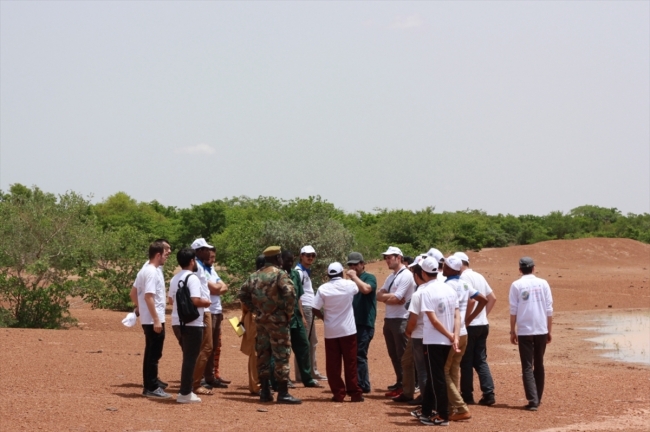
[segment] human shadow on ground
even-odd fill
[[[130,383],[124,383],[122,384],[112,385],[112,387],[127,388],[142,388],[142,384]]]
[[[406,421],[402,422],[396,421],[389,422],[397,426],[404,427],[421,427],[424,425],[418,421]]]
[[[488,409],[501,409],[520,410],[524,410],[524,406],[522,405],[515,405],[499,404],[496,404],[489,406]]]

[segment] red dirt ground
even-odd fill
[[[632,309],[642,309],[646,314],[650,307],[650,245],[622,239],[582,239],[569,241],[553,241],[533,245],[469,252],[472,267],[485,275],[499,299],[490,317],[491,331],[488,341],[489,363],[495,380],[497,403],[494,407],[470,406],[473,418],[466,422],[451,423],[450,429],[462,431],[561,431],[650,430],[650,366],[617,362],[598,356],[603,352],[592,350],[594,344],[585,340],[595,334],[581,328],[595,326],[590,321],[605,311],[618,310],[622,313],[632,313]],[[121,324],[124,313],[96,310],[78,302],[73,305],[73,314],[79,321],[78,327],[65,331],[0,329],[0,430],[97,431],[178,431],[201,430],[327,430],[399,430],[422,426],[409,415],[409,407],[397,404],[383,397],[386,387],[395,380],[381,333],[383,308],[380,304],[376,335],[370,347],[372,393],[360,404],[331,402],[328,389],[297,389],[291,393],[305,401],[299,406],[264,405],[268,412],[257,412],[263,406],[247,393],[246,356],[239,352],[240,339],[226,327],[222,357],[222,371],[234,384],[212,396],[204,396],[202,405],[179,405],[172,401],[152,401],[141,396],[141,365],[144,340],[140,327],[128,329]],[[517,262],[523,254],[535,258],[538,275],[550,281],[555,301],[554,338],[546,353],[546,387],[543,404],[537,413],[521,410],[525,402],[516,347],[509,343],[507,292],[511,282],[518,277]],[[171,394],[178,391],[181,360],[180,349],[169,331],[160,368],[160,377],[170,382]],[[369,265],[368,271],[377,275],[381,285],[388,272],[383,261]],[[324,351],[321,344],[317,359],[324,370]],[[236,309],[225,312],[228,318],[239,314]],[[322,341],[322,321],[317,330]]]

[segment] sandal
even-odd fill
[[[196,394],[203,395],[213,395],[213,392],[201,386],[200,386],[194,390],[195,395]]]

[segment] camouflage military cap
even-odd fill
[[[269,246],[263,251],[263,255],[266,257],[270,257],[278,255],[282,252],[280,246]]]

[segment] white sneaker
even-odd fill
[[[191,392],[190,394],[186,395],[182,395],[179,393],[177,397],[177,403],[183,403],[187,404],[192,403],[199,403],[202,401],[201,400],[195,393]]]

